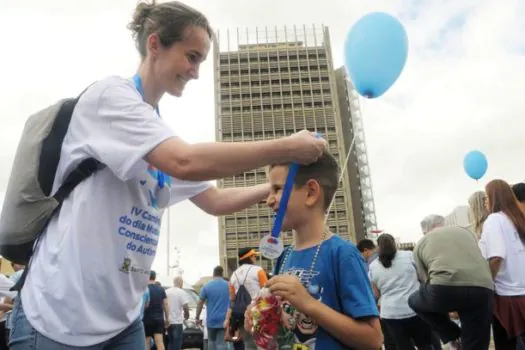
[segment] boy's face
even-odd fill
[[[310,180],[302,187],[293,186],[288,203],[282,229],[283,231],[295,229],[305,223],[311,216],[311,209],[322,204],[321,188],[316,180]],[[269,172],[269,180],[271,187],[270,193],[267,199],[267,205],[276,213],[279,207],[280,202],[288,173],[288,166],[284,165],[279,165],[271,168]]]

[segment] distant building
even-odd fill
[[[202,277],[192,286],[198,294],[200,291],[204,285],[213,280],[213,276],[204,276],[206,277]]]
[[[445,217],[445,226],[459,226],[467,229],[471,229],[469,207],[466,205],[462,206],[457,206],[450,214]]]
[[[397,244],[397,248],[400,250],[404,250],[413,251],[413,250],[415,247],[416,243],[414,242],[406,242],[404,243],[399,243]]]

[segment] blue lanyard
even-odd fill
[[[271,232],[272,237],[279,237],[281,230],[285,214],[286,214],[287,206],[292,189],[293,189],[295,177],[298,171],[299,167],[298,163],[290,163],[287,178],[283,189],[282,194],[277,213],[275,218],[274,225]]]
[[[136,88],[141,95],[144,100],[144,93],[142,85],[142,81],[139,75],[137,74],[133,76],[133,80]],[[159,188],[161,189],[164,187],[165,181],[165,176],[163,172],[158,169],[157,170],[157,179]],[[155,109],[160,118],[160,114],[158,106]]]

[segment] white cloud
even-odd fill
[[[522,132],[525,128],[522,93],[525,79],[525,3],[520,0],[399,0],[361,1],[333,0],[324,2],[292,0],[283,1],[241,0],[187,0],[187,4],[193,5],[209,16],[213,25],[220,30],[249,27],[314,24],[323,23],[329,27],[335,65],[340,66],[343,61],[343,42],[349,28],[361,15],[372,10],[388,11],[398,16],[405,23],[410,43],[409,61],[401,77],[390,91],[378,100],[362,101],[379,225],[404,240],[418,239],[420,218],[432,211],[448,215],[457,205],[464,204],[470,193],[480,188],[490,179],[497,177],[513,182],[523,180],[525,175],[519,161],[522,157]],[[17,141],[27,115],[63,97],[75,95],[91,82],[110,74],[133,75],[138,58],[126,26],[136,0],[48,1],[31,1],[0,3],[0,37],[5,51],[0,58],[3,69],[3,83],[0,88],[4,103],[0,117],[3,132],[0,141],[0,191],[4,190]],[[190,83],[182,99],[164,97],[161,107],[162,115],[180,135],[192,142],[214,140],[213,68],[210,60],[203,65],[200,81]],[[196,280],[199,274],[208,274],[218,261],[216,220],[200,212],[188,203],[173,208],[172,241],[182,249],[184,267],[189,280]],[[489,157],[489,171],[480,184],[468,179],[462,170],[462,157],[472,148],[481,149]],[[166,249],[162,242],[155,266],[160,271],[165,264]]]

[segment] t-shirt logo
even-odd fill
[[[145,180],[140,180],[139,182],[142,186],[146,186],[148,189],[148,202],[149,206],[157,210],[160,208],[166,207],[168,205],[170,196],[170,190],[172,183],[172,178],[160,171],[155,167],[149,164],[147,170],[148,178]]]
[[[124,258],[121,268],[119,269],[120,271],[125,273],[129,273],[130,270],[131,260],[130,258]]]

